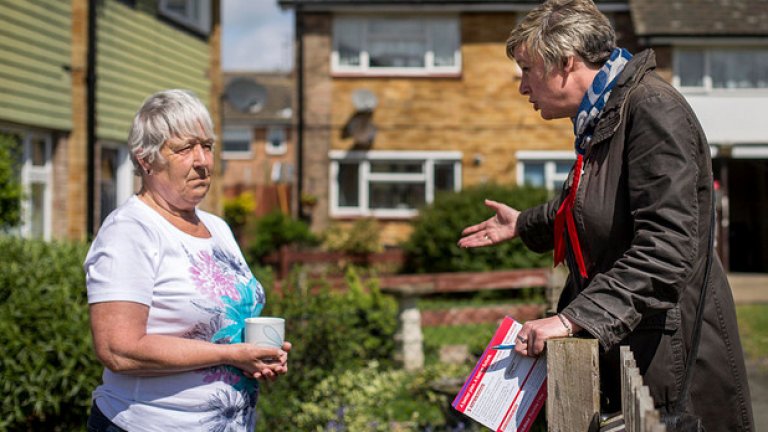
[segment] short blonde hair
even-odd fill
[[[542,58],[547,73],[564,65],[570,56],[577,55],[590,65],[600,66],[606,62],[616,45],[616,35],[607,17],[600,12],[592,0],[548,0],[529,12],[525,18],[512,30],[506,44],[506,51],[509,58],[513,59],[515,49],[522,45],[529,54]]]

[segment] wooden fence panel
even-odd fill
[[[600,384],[597,341],[593,339],[566,338],[547,341],[547,388],[548,392],[547,409],[548,430],[552,432],[585,432],[593,430],[599,419],[600,402],[599,395],[599,388]]]

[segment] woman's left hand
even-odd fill
[[[535,357],[539,356],[545,349],[545,342],[552,338],[566,337],[570,334],[558,316],[551,317],[529,321],[524,323],[517,336],[515,343],[515,351],[523,356]],[[582,329],[569,320],[572,327],[572,333]],[[563,319],[569,319],[563,316]]]
[[[284,342],[281,351],[279,359],[276,361],[280,365],[269,364],[269,366],[256,371],[253,376],[254,378],[262,380],[275,381],[279,375],[285,375],[288,371],[288,354],[292,347],[291,342]]]

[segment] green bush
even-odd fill
[[[311,284],[302,280],[298,271],[292,273],[292,280],[278,293],[267,287],[267,304],[264,315],[279,316],[286,318],[286,338],[294,347],[290,354],[289,373],[274,383],[265,385],[257,409],[261,412],[257,429],[267,431],[285,431],[296,430],[292,416],[301,408],[302,400],[322,381],[330,375],[363,367],[371,360],[378,360],[382,365],[391,366],[395,348],[394,336],[397,326],[397,306],[394,298],[380,293],[375,278],[365,284],[359,279],[355,270],[351,267],[346,274],[348,288],[344,291],[332,291],[328,285],[310,289]]]
[[[20,151],[20,146],[18,140],[13,136],[0,134],[0,229],[6,229],[18,226],[21,222],[21,201],[23,197],[23,192],[18,173],[15,169],[14,164],[19,159]]]
[[[498,270],[503,269],[545,267],[552,263],[550,254],[537,254],[528,250],[519,240],[502,243],[492,247],[462,249],[457,246],[462,230],[468,226],[482,222],[493,215],[493,211],[484,205],[484,199],[489,199],[507,204],[514,208],[525,209],[544,202],[547,198],[547,193],[544,189],[528,187],[508,187],[495,184],[485,184],[465,189],[461,192],[438,195],[433,203],[422,210],[414,223],[414,229],[410,237],[403,246],[408,256],[405,267],[405,273],[421,273]]]
[[[355,221],[350,228],[345,228],[339,224],[333,224],[323,233],[323,247],[330,251],[344,252],[350,254],[368,254],[382,251],[380,240],[381,227],[377,220],[373,218],[363,218]]]
[[[101,367],[92,350],[84,276],[81,266],[88,248],[85,244],[61,243],[50,243],[0,236],[0,261],[4,264],[0,275],[0,343],[5,353],[0,359],[0,430],[41,430],[60,431],[83,430],[92,391],[100,381]]]
[[[256,203],[253,194],[249,192],[244,192],[233,198],[225,198],[223,204],[223,218],[231,228],[234,231],[238,231],[245,226],[251,216],[256,208]]]
[[[249,262],[260,262],[267,255],[278,250],[281,246],[292,244],[308,246],[318,245],[319,241],[315,235],[310,231],[309,227],[305,222],[291,218],[290,216],[278,211],[275,211],[255,220],[249,227],[249,243],[245,251]]]

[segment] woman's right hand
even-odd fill
[[[229,363],[233,366],[239,368],[248,376],[258,379],[266,379],[271,381],[275,380],[278,376],[287,373],[288,369],[287,363],[288,357],[288,353],[291,349],[291,343],[285,342],[281,348],[261,347],[245,343],[231,345],[234,351],[233,358]]]
[[[486,206],[496,211],[496,214],[482,223],[465,228],[462,232],[462,238],[458,241],[458,245],[463,248],[486,246],[497,244],[504,241],[512,239],[517,236],[516,225],[520,212],[504,204],[494,201],[486,199],[484,203]]]

